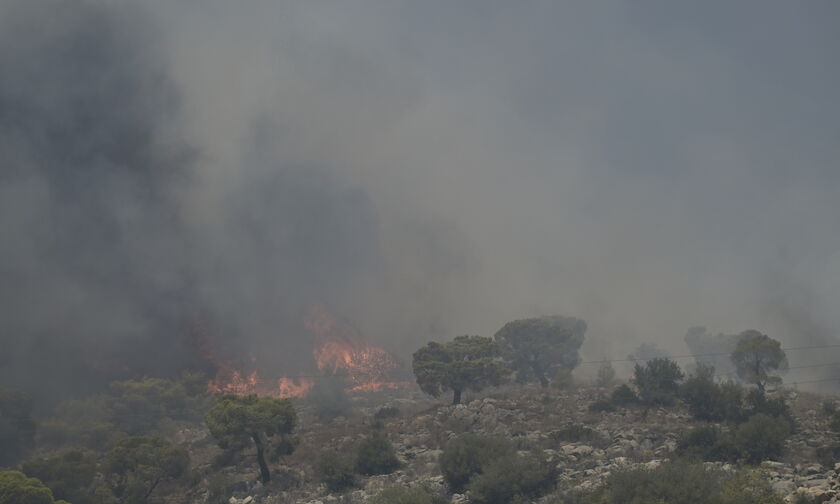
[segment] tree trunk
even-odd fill
[[[257,457],[260,468],[261,480],[263,484],[267,484],[270,480],[270,474],[268,466],[265,460],[264,449],[261,439],[258,433],[255,432],[251,434],[254,441],[257,449]]]
[[[453,400],[452,405],[456,405],[461,403],[461,395],[462,391],[459,389],[454,389]]]

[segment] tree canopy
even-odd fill
[[[256,448],[262,483],[267,483],[271,477],[266,458],[266,450],[273,448],[277,454],[291,453],[294,448],[292,435],[297,422],[297,415],[290,399],[279,399],[266,397],[225,395],[220,398],[216,404],[204,417],[210,432],[222,448],[236,450],[244,448],[249,442],[253,442]],[[277,437],[272,446],[267,446],[267,443]]]
[[[583,342],[587,326],[584,321],[573,317],[548,316],[544,317],[518,320],[507,323],[495,335],[495,340],[499,345],[505,360],[516,373],[516,379],[520,382],[539,381],[543,387],[547,387],[550,379],[560,370],[571,370],[580,363],[579,350]]]
[[[36,430],[36,425],[32,417],[32,401],[29,396],[21,392],[0,388],[0,466],[14,464],[30,448],[34,445],[34,438]]]
[[[134,504],[145,504],[161,481],[179,478],[185,474],[189,466],[190,461],[188,452],[184,447],[172,444],[162,438],[151,436],[137,436],[123,439],[111,450],[103,464],[103,472],[112,479],[114,494],[124,502]]]
[[[425,393],[437,397],[444,391],[453,390],[453,404],[459,404],[462,392],[467,389],[477,391],[487,387],[499,385],[507,381],[510,371],[501,360],[499,347],[491,338],[465,335],[456,337],[452,342],[443,343],[431,342],[414,353],[412,367],[418,384]]]
[[[95,458],[80,451],[72,450],[55,457],[31,460],[23,464],[22,469],[27,476],[38,478],[51,489],[55,498],[66,500],[75,504],[93,504],[93,499],[89,490],[97,469],[97,464]]]
[[[4,471],[0,473],[0,504],[68,504],[63,501],[54,501],[53,495],[50,489],[45,486],[40,480],[28,477],[20,471]]]
[[[786,355],[780,342],[755,330],[748,330],[741,333],[735,349],[731,355],[731,360],[735,366],[738,377],[748,383],[756,385],[760,392],[764,392],[768,385],[778,385],[783,380],[778,375],[770,374],[788,368]]]

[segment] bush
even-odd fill
[[[724,504],[783,504],[782,498],[774,493],[768,483],[753,473],[743,472],[729,477],[720,472],[706,469],[703,465],[680,462],[664,463],[655,469],[639,469],[614,472],[606,480],[604,486],[584,496],[581,500],[593,504],[637,504],[660,503]]]
[[[329,421],[340,416],[346,416],[350,412],[351,404],[346,394],[344,380],[338,376],[315,377],[314,385],[307,396],[307,400],[313,407],[315,415],[322,421]]]
[[[401,464],[396,455],[395,449],[390,441],[382,434],[377,432],[370,435],[363,440],[357,448],[356,459],[356,470],[360,473],[366,475],[371,475],[388,474],[399,468]]]
[[[0,504],[54,504],[52,492],[42,482],[35,478],[30,478],[18,471],[0,471]],[[68,504],[63,501],[58,501],[64,504]]]
[[[510,442],[502,438],[494,437],[485,437],[472,434],[464,434],[448,443],[439,459],[440,468],[445,480],[451,491],[456,492],[463,492],[472,477],[483,472],[487,465],[498,459],[514,453],[514,447]]]
[[[741,386],[733,382],[718,384],[714,382],[712,377],[713,369],[700,365],[697,373],[686,380],[681,387],[681,397],[687,405],[690,412],[696,419],[705,421],[714,422],[730,421],[737,422],[742,420],[745,414],[742,406],[743,400],[743,390]],[[711,373],[706,373],[704,369],[710,369]]]
[[[654,358],[643,365],[635,364],[633,382],[637,388],[639,397],[642,403],[649,406],[669,406],[674,404],[679,392],[679,382],[685,377],[676,362],[666,358]]]
[[[356,474],[353,461],[348,457],[343,456],[333,451],[326,451],[321,454],[315,466],[315,470],[319,480],[325,484],[330,492],[342,492],[358,485],[358,478]]]
[[[825,467],[832,468],[837,460],[840,460],[840,444],[832,444],[834,445],[823,446],[816,449],[816,458],[819,463]]]
[[[389,418],[393,418],[398,416],[400,412],[398,408],[393,406],[384,406],[377,411],[372,417],[376,420],[383,420]]]
[[[636,393],[626,384],[622,384],[613,391],[610,397],[610,401],[614,407],[625,407],[639,402],[640,400]]]
[[[488,464],[485,470],[472,478],[468,486],[470,493],[470,501],[479,504],[506,504],[516,502],[528,502],[532,499],[540,497],[554,488],[556,476],[556,470],[554,466],[536,455],[521,457],[515,454],[509,454]]]
[[[790,425],[785,418],[774,418],[761,413],[753,416],[746,422],[740,425],[734,434],[734,443],[740,455],[747,463],[756,464],[763,460],[777,458],[782,455],[785,441],[791,432]]]
[[[557,371],[557,372],[551,381],[551,387],[561,390],[569,390],[573,389],[575,384],[573,375],[571,370],[562,369]]]
[[[596,384],[598,387],[605,388],[612,386],[615,380],[615,369],[609,361],[604,361],[599,368],[597,375]]]
[[[600,434],[594,430],[581,424],[572,424],[550,433],[551,438],[556,441],[574,443],[583,442],[594,445],[603,443],[604,440]]]
[[[743,461],[750,464],[757,464],[764,460],[778,458],[783,453],[784,442],[790,433],[789,425],[785,419],[772,417],[762,414],[757,414],[731,432],[722,431],[712,426],[698,427],[688,432],[679,439],[677,447],[677,454],[691,458],[700,458],[707,461]]]
[[[398,486],[392,486],[385,489],[370,500],[370,504],[447,504],[449,500],[435,493],[426,487],[420,486],[410,488]]]
[[[33,460],[23,464],[22,469],[27,476],[39,479],[52,491],[55,498],[69,501],[75,504],[89,504],[94,503],[90,487],[96,472],[96,462],[94,458],[79,451],[69,451],[61,455],[53,458]]]
[[[616,410],[615,405],[608,399],[604,398],[600,398],[595,401],[591,403],[588,409],[592,412],[612,412]]]
[[[776,397],[770,397],[766,394],[756,389],[752,389],[746,396],[747,410],[747,415],[750,416],[758,414],[762,414],[776,418],[782,418],[786,420],[791,428],[795,425],[792,413],[784,398],[780,396]]]

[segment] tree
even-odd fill
[[[550,379],[560,370],[570,371],[580,363],[579,349],[583,343],[586,324],[583,320],[558,316],[547,316],[513,321],[506,324],[494,336],[501,349],[504,359],[516,373],[517,382],[539,381],[543,387],[547,387]]]
[[[643,366],[637,363],[634,369],[633,383],[635,384],[642,402],[647,405],[670,405],[674,403],[679,391],[679,383],[685,376],[675,361],[664,358],[655,358],[650,360]]]
[[[598,370],[596,383],[598,387],[602,388],[606,388],[611,387],[615,380],[615,371],[612,365],[609,361],[605,360],[600,366]]]
[[[735,349],[731,355],[731,359],[736,369],[737,375],[746,382],[756,385],[759,391],[763,393],[768,385],[776,385],[781,384],[781,377],[769,373],[777,371],[787,369],[787,361],[785,352],[781,348],[780,342],[754,330],[748,330],[741,333]]]
[[[131,504],[145,504],[153,492],[162,481],[178,479],[186,473],[190,463],[189,454],[184,447],[172,444],[162,438],[151,436],[137,436],[123,439],[110,451],[103,464],[103,472],[112,479],[113,493],[124,502]]]
[[[278,399],[265,397],[225,395],[220,398],[216,404],[204,417],[210,432],[222,448],[237,450],[243,448],[252,441],[256,447],[257,459],[260,469],[261,479],[264,484],[270,481],[270,471],[265,459],[268,441],[277,436],[274,448],[280,454],[292,453],[294,446],[292,436],[297,420],[297,415],[290,399]]]
[[[68,504],[63,501],[54,501],[52,492],[42,482],[35,478],[30,478],[18,471],[4,471],[0,473],[0,504]]]
[[[34,438],[36,430],[36,425],[32,417],[32,401],[29,396],[21,392],[0,388],[0,466],[13,464],[30,448],[34,445]]]
[[[453,404],[460,404],[462,391],[466,389],[478,391],[486,387],[499,385],[507,381],[510,371],[499,358],[500,352],[498,345],[490,338],[478,336],[458,336],[453,341],[442,344],[431,342],[414,353],[412,367],[418,384],[425,393],[437,397],[444,391],[453,390]]]
[[[63,499],[76,504],[90,504],[94,503],[90,487],[96,472],[97,464],[94,458],[79,451],[67,451],[60,456],[29,461],[23,464],[22,469],[27,476],[37,478],[43,482],[52,491],[55,498]]]

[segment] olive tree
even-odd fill
[[[784,350],[782,350],[780,342],[755,330],[748,330],[741,333],[735,349],[731,355],[731,360],[735,366],[738,377],[748,383],[756,385],[759,391],[763,393],[768,385],[776,385],[781,384],[782,378],[771,373],[787,369],[787,359]]]
[[[271,478],[265,452],[270,448],[269,442],[276,439],[274,449],[276,454],[287,454],[293,452],[292,434],[297,422],[297,415],[290,399],[279,399],[266,397],[226,395],[220,398],[216,404],[205,416],[207,426],[221,448],[235,450],[242,449],[251,442],[255,445],[262,483],[267,483]]]
[[[579,351],[584,339],[584,335],[587,327],[584,321],[573,317],[548,316],[512,321],[503,326],[494,336],[501,349],[504,359],[516,373],[516,379],[520,382],[538,381],[543,387],[547,387],[550,379],[560,370],[570,371],[580,363]]]
[[[499,347],[491,338],[465,335],[456,337],[452,342],[443,343],[431,342],[414,353],[412,365],[417,383],[424,392],[435,397],[448,390],[453,391],[453,404],[459,404],[463,390],[468,389],[478,391],[489,386],[499,385],[507,381],[510,371],[501,360]]]

